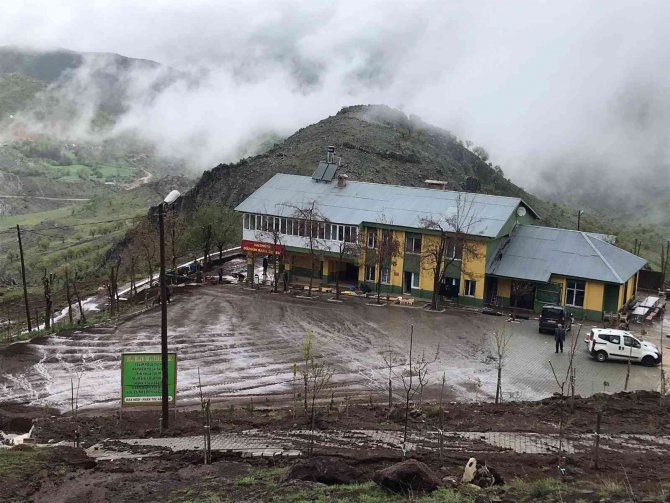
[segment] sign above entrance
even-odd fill
[[[282,255],[284,252],[284,247],[283,245],[253,241],[245,240],[241,240],[241,250],[252,253],[275,255]]]

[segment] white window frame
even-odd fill
[[[466,279],[464,282],[464,296],[473,297],[475,296],[476,292],[476,280]]]
[[[389,285],[391,282],[391,269],[389,268],[381,268],[381,283],[384,284]]]
[[[376,267],[373,265],[366,265],[365,268],[365,281],[372,281],[372,282],[376,281]]]
[[[368,229],[367,232],[367,248],[372,249],[376,248],[377,236],[377,234],[376,229]]]
[[[421,253],[422,238],[414,236],[407,236],[405,246],[405,251],[408,253],[417,254]],[[418,251],[415,249],[417,241],[419,242],[419,247]],[[411,247],[410,245],[411,242]]]
[[[586,296],[585,294],[586,290],[586,281],[582,280],[575,280],[567,279],[566,282],[565,305],[573,307],[583,308]],[[577,296],[577,292],[583,292],[583,299],[581,305],[574,303]],[[583,288],[581,289],[577,287],[578,282],[579,283],[583,284]],[[569,287],[569,283],[574,283],[574,287]]]
[[[413,271],[411,278],[412,278],[411,283],[411,288],[414,289],[419,289],[420,287],[420,274],[418,273],[414,273]]]

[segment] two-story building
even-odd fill
[[[461,303],[475,305],[489,304],[539,310],[546,302],[570,305],[578,316],[599,319],[604,311],[617,311],[635,294],[637,272],[646,264],[644,260],[605,241],[602,235],[538,226],[539,216],[520,198],[352,181],[343,176],[335,176],[337,165],[323,161],[312,177],[282,174],[275,175],[236,208],[243,216],[243,248],[248,254],[249,274],[253,274],[253,257],[259,254],[278,254],[281,268],[292,282],[307,281],[312,274],[317,283],[333,283],[337,272],[341,284],[374,289],[380,279],[382,291],[430,298],[434,289],[435,251],[445,235],[452,240],[443,252],[444,274],[439,286],[441,295],[457,298]]]

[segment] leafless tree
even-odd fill
[[[507,330],[507,325],[503,325],[493,333],[493,340],[496,353],[495,356],[497,372],[497,376],[495,402],[497,404],[501,403],[503,398],[502,393],[502,369],[504,365],[504,360],[506,356],[509,343],[513,334],[512,333],[511,329]]]
[[[326,246],[325,239],[325,223],[329,221],[322,213],[316,201],[312,201],[301,206],[286,204],[288,208],[292,209],[293,217],[298,219],[299,231],[299,235],[304,238],[309,252],[311,268],[308,291],[308,296],[311,296],[313,285],[313,279],[316,272],[316,266],[317,260]]]
[[[393,405],[393,392],[392,377],[394,373],[394,368],[395,368],[402,364],[401,355],[397,351],[392,348],[390,339],[388,339],[386,347],[382,354],[385,368],[388,372],[388,406],[390,411]]]
[[[74,293],[77,300],[80,316],[80,321],[85,324],[86,322],[86,318],[77,286],[78,273],[75,271],[72,282],[73,288]]]
[[[408,366],[408,371],[407,375],[403,374],[402,377],[403,386],[405,391],[405,412],[403,438],[403,459],[405,458],[406,454],[407,433],[408,427],[409,409],[410,401],[415,391],[413,387],[413,371],[412,367],[413,337],[413,324],[410,328],[409,355],[407,362]]]
[[[552,363],[549,362],[550,367],[560,392],[561,399],[564,400],[566,395],[566,386],[568,386],[568,391],[570,399],[570,407],[571,411],[574,411],[574,401],[576,382],[576,366],[574,361],[577,348],[579,342],[582,326],[580,323],[577,333],[571,336],[568,354],[568,366],[566,370],[566,374],[561,382],[558,377]],[[574,327],[570,332],[574,332]]]
[[[302,365],[301,373],[303,378],[303,391],[304,411],[307,412],[308,408],[308,387],[309,381],[310,363],[313,358],[313,338],[311,333],[308,333],[303,341],[301,349]]]
[[[330,383],[333,373],[326,363],[318,360],[312,355],[309,361],[309,370],[308,374],[309,382],[309,389],[311,405],[310,416],[310,437],[309,452],[313,454],[314,438],[314,433],[316,413],[315,404],[320,394]]]
[[[438,344],[436,348],[436,351],[432,358],[426,356],[425,350],[423,350],[421,356],[415,361],[414,366],[417,375],[418,393],[418,407],[420,408],[422,404],[423,392],[425,387],[428,383],[429,366],[437,360],[440,352],[440,345]]]
[[[63,267],[63,272],[65,281],[66,293],[66,299],[68,306],[68,319],[70,324],[74,323],[73,322],[72,305],[72,301],[70,287],[70,279],[69,277],[70,273],[70,269],[67,265]]]
[[[391,229],[389,229],[383,228],[369,228],[367,231],[369,239],[370,233],[374,233],[374,248],[368,246],[365,250],[365,263],[366,265],[375,267],[376,281],[377,304],[381,303],[382,270],[390,270],[396,258],[401,255],[401,244]],[[382,214],[380,221],[381,226],[392,225],[392,222],[387,222]]]
[[[468,237],[477,221],[473,208],[474,197],[468,194],[458,193],[456,197],[454,212],[438,216],[423,217],[420,221],[421,227],[429,231],[435,239],[426,239],[422,246],[422,264],[424,269],[433,271],[433,289],[430,309],[437,310],[440,288],[446,277],[447,268],[456,261],[462,259],[464,255],[470,260],[478,258],[480,253],[477,243]]]

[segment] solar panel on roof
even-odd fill
[[[331,164],[327,164],[327,167],[325,172],[322,178],[322,181],[326,182],[330,182],[333,178],[337,168],[337,164],[329,163]]]
[[[327,162],[321,161],[318,164],[316,169],[312,177],[315,181],[321,181],[328,166]]]

